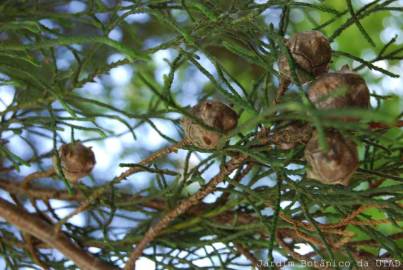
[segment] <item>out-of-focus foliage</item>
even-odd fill
[[[241,168],[202,203],[176,220],[145,250],[143,259],[159,269],[249,269],[251,264],[237,246],[241,245],[258,260],[301,263],[314,259],[347,262],[353,265],[361,259],[371,262],[376,258],[402,259],[402,227],[403,135],[401,127],[370,131],[368,122],[377,122],[391,126],[402,117],[402,55],[402,1],[384,0],[369,1],[219,0],[145,0],[141,1],[97,0],[2,0],[0,6],[0,143],[0,177],[3,182],[20,180],[33,171],[44,170],[50,166],[50,157],[62,143],[80,140],[93,147],[98,164],[92,177],[72,189],[85,198],[100,188],[106,189],[103,196],[92,203],[89,210],[65,222],[63,230],[86,250],[117,266],[123,265],[135,244],[139,242],[148,228],[166,212],[209,181],[235,150],[248,154],[254,165],[242,180],[235,181],[247,165]],[[284,38],[296,32],[313,29],[320,30],[330,39],[333,52],[331,69],[336,70],[348,63],[367,80],[371,93],[372,110],[333,112],[329,114],[354,114],[361,118],[360,124],[327,120],[329,115],[313,109],[305,97],[305,86],[292,85],[280,105],[272,105],[278,86],[277,58],[285,50]],[[293,150],[282,151],[274,147],[249,148],[249,143],[256,130],[263,125],[269,129],[292,120],[302,120],[319,129],[335,127],[359,144],[360,166],[349,187],[329,186],[306,179],[302,144]],[[178,153],[160,159],[154,165],[116,185],[107,184],[122,171],[118,163],[136,163],[160,147],[180,140],[183,136],[178,120],[187,113],[187,107],[210,97],[233,105],[241,120],[228,145],[216,151],[207,151],[190,146]],[[82,201],[26,196],[0,185],[0,196],[19,203],[31,211],[42,212],[56,224]],[[14,227],[0,220],[0,251],[6,270],[37,264]],[[38,245],[39,261],[56,269],[76,269],[67,259]],[[70,191],[60,177],[36,181],[33,186],[65,192]]]

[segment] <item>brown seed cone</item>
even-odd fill
[[[368,89],[364,79],[359,75],[344,67],[341,71],[338,72],[328,73],[321,76],[315,81],[311,85],[308,92],[308,97],[315,106],[320,109],[334,109],[350,107],[363,108],[368,108],[370,100],[369,90]],[[352,117],[342,117],[341,120],[347,121],[354,120]]]
[[[326,140],[328,147],[326,152],[322,151],[319,144],[319,137],[317,132],[315,131],[312,136],[305,149],[305,157],[309,167],[307,170],[307,177],[318,181],[325,184],[341,184],[347,186],[352,175],[357,169],[359,164],[357,147],[352,141],[345,138],[337,131],[330,131],[326,132]]]
[[[328,65],[331,59],[331,49],[330,44],[326,37],[320,31],[306,31],[304,32],[297,33],[290,38],[290,39],[286,41],[286,45],[298,68],[296,71],[300,83],[304,83],[310,81],[312,77],[316,77],[328,71]],[[280,56],[278,63],[280,72],[282,79],[290,81],[292,77],[290,67],[288,63],[287,56]]]
[[[67,180],[74,184],[81,178],[88,175],[92,170],[96,162],[94,154],[90,147],[86,147],[78,141],[73,143],[67,144],[62,145],[59,150],[60,161],[63,172]],[[57,168],[56,157],[53,157],[53,164],[56,170]]]
[[[181,121],[182,126],[185,132],[186,138],[195,146],[205,149],[215,149],[218,145],[220,139],[222,135],[232,130],[237,126],[238,116],[236,112],[226,105],[218,101],[204,101],[191,108],[190,113],[201,120],[208,126],[216,129],[221,132],[209,130],[194,122],[190,119],[186,117]]]

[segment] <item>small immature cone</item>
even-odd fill
[[[331,73],[324,74],[314,81],[310,87],[308,93],[309,100],[319,109],[338,109],[350,107],[351,108],[363,108],[365,109],[369,107],[370,97],[369,91],[364,79],[356,73],[351,71],[346,65],[340,71]],[[342,117],[341,120],[347,121],[354,120],[352,117]]]
[[[343,137],[340,133],[333,131],[326,132],[326,140],[328,147],[326,153],[322,150],[319,144],[319,137],[317,132],[315,131],[312,137],[305,148],[305,157],[308,164],[307,177],[318,181],[325,184],[341,184],[347,186],[351,177],[358,167],[359,164],[357,148],[354,142]]]
[[[300,83],[304,83],[310,81],[312,77],[316,77],[328,71],[328,66],[331,59],[331,49],[330,44],[326,37],[320,31],[304,31],[306,32],[295,33],[290,39],[286,41],[286,45],[297,66],[297,75]],[[279,59],[278,64],[282,80],[291,81],[292,79],[290,67],[288,63],[287,57],[283,55]]]
[[[190,119],[186,117],[181,121],[182,126],[185,132],[186,138],[194,145],[200,148],[207,149],[215,149],[218,145],[219,141],[223,134],[227,133],[232,130],[237,126],[238,117],[237,113],[228,106],[218,101],[204,101],[191,108],[190,113],[205,123],[206,125],[216,129],[220,132],[208,130]]]
[[[67,180],[69,180],[73,184],[77,183],[79,179],[90,174],[96,162],[94,154],[90,147],[85,147],[80,141],[72,143],[62,145],[59,150],[60,161],[63,172]],[[54,156],[53,161],[54,168],[57,169],[57,160]]]

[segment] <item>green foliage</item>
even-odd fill
[[[214,202],[203,201],[175,220],[152,242],[142,255],[155,262],[156,269],[207,269],[241,269],[248,269],[253,263],[237,246],[242,246],[257,260],[278,262],[281,258],[290,262],[318,259],[354,262],[360,259],[388,258],[402,260],[403,128],[391,127],[403,117],[402,97],[397,94],[388,95],[374,91],[386,87],[381,83],[384,78],[399,80],[403,48],[398,36],[386,41],[380,35],[389,19],[402,26],[400,1],[374,1],[364,5],[360,1],[228,0],[155,0],[133,1],[0,0],[0,104],[5,104],[0,112],[0,176],[0,182],[21,180],[28,172],[50,168],[50,158],[62,143],[78,140],[113,152],[108,143],[115,139],[122,141],[124,150],[109,159],[123,160],[121,166],[130,168],[154,150],[152,132],[166,144],[176,143],[183,135],[179,122],[183,115],[201,122],[188,112],[188,106],[205,99],[218,99],[232,105],[240,115],[239,126],[222,139],[230,141],[223,148],[211,151],[188,146],[176,156],[162,157],[152,165],[142,166],[142,173],[116,184],[117,166],[102,168],[86,184],[70,187],[62,175],[53,177],[55,181],[39,181],[31,186],[59,192],[53,199],[63,192],[82,196],[80,200],[68,199],[68,207],[73,208],[101,190],[102,195],[92,202],[83,215],[83,226],[68,220],[61,229],[84,249],[111,264],[122,266],[136,243],[140,241],[149,227],[208,182],[235,153],[243,153],[254,166],[243,175],[248,165],[244,164],[213,193]],[[292,85],[281,103],[273,105],[279,79],[276,63],[279,55],[287,54],[295,77],[295,65],[284,44],[284,36],[310,29],[320,30],[332,41],[334,70],[347,63],[366,78],[374,102],[371,110],[348,109],[323,111],[315,109],[305,96],[306,85]],[[348,187],[330,186],[306,178],[303,145],[286,151],[274,146],[256,144],[254,137],[263,126],[270,131],[297,119],[319,129],[322,146],[324,129],[335,128],[356,142],[360,153],[360,166]],[[12,234],[16,229],[5,222],[0,222],[0,253],[4,258],[5,269],[18,269],[39,263],[23,239]],[[50,216],[56,224],[62,220],[51,198],[17,193],[0,185],[2,199],[10,194],[15,203]],[[67,259],[56,257],[36,245],[39,261],[55,269],[76,269]],[[344,221],[362,206],[369,206],[344,224],[331,228],[325,226]],[[359,123],[347,123],[335,120],[340,116],[353,116],[360,119]],[[296,254],[300,243],[314,251],[305,256]],[[127,84],[123,75],[108,76],[121,67],[130,75]],[[373,122],[389,128],[372,130],[367,126]],[[5,89],[12,89],[11,100],[5,103]],[[281,243],[280,238],[293,238],[291,243]],[[124,126],[124,131],[115,129],[118,124]],[[378,66],[384,60],[388,68]],[[141,177],[143,185],[136,185]]]

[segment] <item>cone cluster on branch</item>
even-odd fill
[[[349,107],[364,108],[369,108],[369,91],[363,78],[346,67],[336,72],[328,72],[331,59],[331,50],[329,42],[325,36],[319,31],[308,31],[295,34],[285,42],[294,63],[299,83],[306,83],[312,81],[308,91],[308,98],[316,108],[321,110],[332,109],[340,109]],[[320,146],[318,133],[311,127],[302,123],[295,122],[290,125],[270,135],[270,140],[283,150],[293,149],[298,144],[306,144],[305,155],[308,164],[307,177],[328,184],[342,184],[347,185],[351,176],[358,166],[358,156],[356,146],[352,141],[345,138],[336,130],[329,130],[325,132],[326,150]],[[210,100],[200,102],[189,110],[190,115],[183,118],[181,122],[185,135],[185,140],[199,148],[208,150],[219,149],[225,141],[223,139],[228,133],[236,128],[239,116],[232,108],[219,101]],[[63,145],[59,150],[60,162],[64,175],[70,182],[74,183],[91,172],[95,164],[95,156],[91,149],[78,142]],[[290,62],[286,54],[279,57],[279,65],[281,80],[288,82],[292,81]],[[348,121],[356,121],[357,119],[350,117],[338,117],[337,120]],[[54,166],[57,167],[56,159],[54,157]]]
[[[369,91],[363,78],[345,66],[338,72],[328,72],[328,67],[331,60],[331,50],[329,42],[323,34],[317,31],[309,31],[296,34],[286,41],[286,45],[295,64],[298,80],[302,83],[312,82],[308,91],[308,98],[318,110],[353,108],[369,108]],[[355,144],[335,130],[326,130],[324,141],[328,148],[322,149],[317,131],[312,132],[312,128],[304,124],[294,123],[270,135],[271,140],[282,150],[287,150],[293,148],[298,144],[306,144],[305,155],[308,165],[307,174],[308,178],[314,179],[326,184],[339,184],[348,185],[350,178],[357,168],[359,163],[357,149]],[[203,149],[219,149],[222,137],[237,126],[238,116],[230,107],[218,101],[203,101],[190,109],[190,114],[200,121],[185,116],[181,122],[187,140],[193,145]],[[282,81],[292,81],[290,64],[287,57],[283,54],[279,59],[279,66]],[[337,120],[346,121],[355,121],[358,119],[351,117],[337,117]]]
[[[286,41],[286,45],[294,62],[298,79],[300,83],[306,83],[312,81],[308,91],[308,98],[315,107],[320,110],[351,108],[369,108],[369,101],[370,97],[367,85],[362,77],[345,66],[340,71],[334,72],[328,72],[328,65],[331,59],[331,49],[328,41],[324,35],[317,31],[309,31],[296,34]],[[306,146],[305,151],[305,156],[308,165],[307,174],[308,178],[314,179],[326,184],[339,184],[348,185],[350,178],[357,168],[359,163],[357,150],[357,146],[350,140],[341,135],[337,130],[326,130],[324,139],[327,145],[327,149],[323,149],[320,145],[318,132],[314,131]],[[279,60],[279,65],[281,80],[286,81],[292,81],[291,71],[288,60],[286,56],[281,56]],[[279,149],[289,149],[295,147],[296,143],[279,144]],[[283,130],[283,132],[292,130],[299,133],[301,128],[292,125]],[[353,117],[345,117],[336,117],[337,120],[344,121],[358,121]]]

